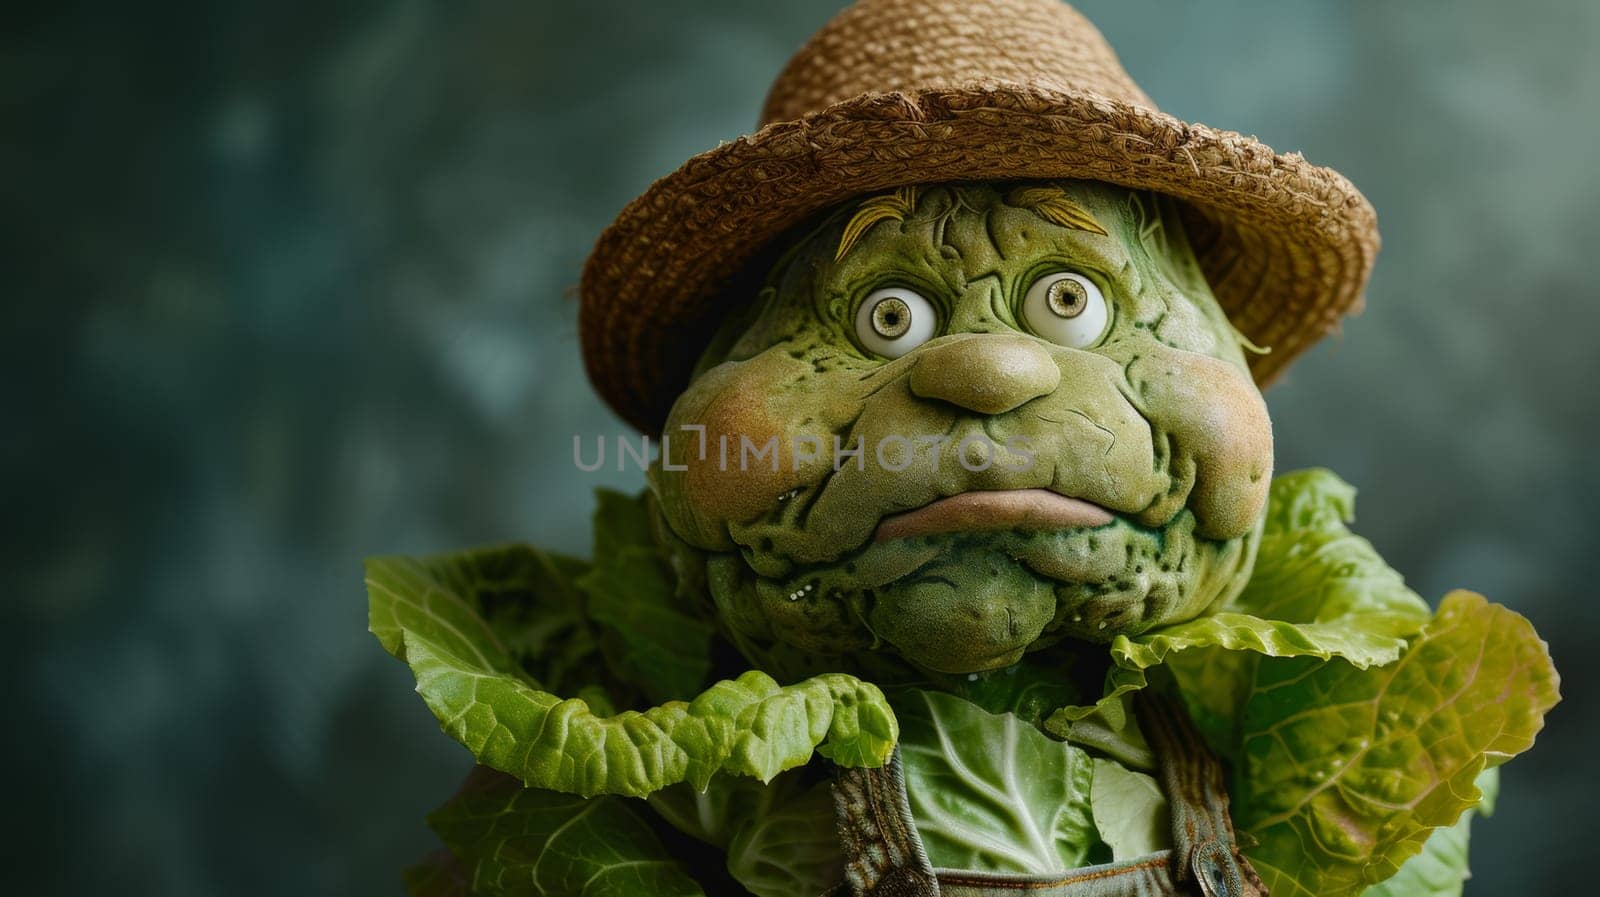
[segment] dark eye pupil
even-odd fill
[[[872,326],[875,333],[884,339],[896,339],[902,336],[909,330],[911,323],[911,310],[904,300],[894,297],[881,299],[872,309]]]
[[[1076,280],[1064,277],[1054,282],[1047,288],[1046,299],[1052,312],[1063,318],[1077,317],[1086,308],[1088,296],[1085,287]]]

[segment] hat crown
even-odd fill
[[[1150,100],[1129,77],[1101,33],[1075,9],[1057,0],[862,0],[841,11],[800,48],[774,82],[763,109],[761,124],[793,120],[849,98],[872,93],[907,92],[991,83],[1023,85],[1060,91],[1087,91],[1127,103],[1154,108]]]

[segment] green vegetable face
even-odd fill
[[[1197,616],[1235,593],[1247,578],[1273,466],[1270,424],[1233,330],[1200,272],[1171,202],[1101,183],[1065,182],[909,188],[839,208],[777,261],[755,303],[726,326],[667,420],[668,450],[650,476],[681,563],[702,570],[721,619],[744,651],[773,671],[798,672],[885,650],[924,670],[958,674],[1010,666],[1027,650],[1069,637],[1099,642]]]

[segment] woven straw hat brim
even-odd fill
[[[779,122],[693,158],[630,203],[601,235],[582,273],[579,323],[585,361],[593,386],[623,418],[646,433],[659,432],[672,403],[686,385],[692,366],[733,304],[754,301],[754,290],[735,294],[726,288],[734,275],[771,241],[804,220],[852,197],[909,184],[998,179],[1080,178],[1163,193],[1185,201],[1189,235],[1214,293],[1238,330],[1270,353],[1251,356],[1252,373],[1263,386],[1359,305],[1379,244],[1375,215],[1367,200],[1341,175],[1236,133],[1188,123],[1161,112],[1091,93],[1030,84],[980,83],[962,87],[861,95],[791,121]]]

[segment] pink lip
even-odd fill
[[[1102,526],[1113,521],[1113,515],[1101,506],[1079,499],[1067,497],[1043,488],[965,492],[935,501],[918,509],[889,516],[880,521],[874,537],[875,542],[884,542],[913,536],[940,533],[1020,529],[1041,530]]]

